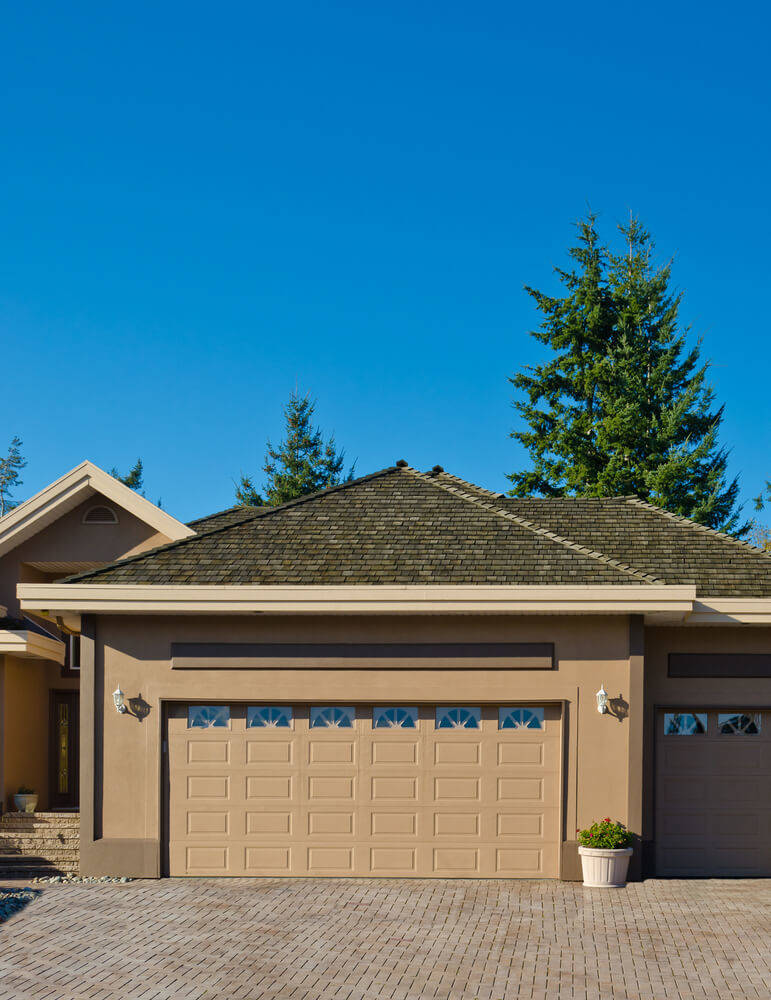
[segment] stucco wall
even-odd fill
[[[83,871],[151,875],[152,857],[158,858],[161,833],[161,705],[163,700],[327,701],[460,702],[550,701],[566,703],[564,740],[566,745],[563,797],[563,840],[572,841],[577,827],[607,814],[628,822],[640,809],[629,801],[638,793],[630,779],[629,718],[623,717],[630,690],[630,620],[625,617],[424,617],[298,617],[164,618],[117,616],[92,619],[95,636],[93,684],[86,676],[92,646],[87,639],[82,650],[83,676],[81,790]],[[347,669],[171,670],[170,643],[177,642],[336,642],[458,641],[554,642],[556,670],[528,670],[382,669]],[[150,713],[142,720],[115,712],[111,693],[119,685],[129,699],[142,697]],[[620,718],[597,714],[595,694],[601,683],[618,702]],[[88,789],[93,779],[96,785],[94,813]],[[94,730],[88,724],[88,711],[95,711]],[[94,834],[103,841],[91,850],[90,841]]]

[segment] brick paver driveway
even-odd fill
[[[585,890],[580,885],[546,881],[475,881],[202,879],[101,885],[46,886],[41,896],[0,928],[0,997],[41,1000],[135,998],[158,1000],[162,998],[295,998],[299,1000],[416,1000],[422,998],[581,1000],[771,997],[771,881],[649,881],[617,891]]]

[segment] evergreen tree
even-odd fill
[[[715,406],[714,392],[707,381],[708,364],[700,362],[700,343],[688,348],[689,327],[682,328],[678,317],[683,294],[670,291],[671,261],[659,266],[654,263],[654,240],[635,217],[620,228],[624,249],[616,252],[599,244],[593,215],[579,225],[579,244],[570,253],[579,266],[572,272],[557,271],[568,294],[556,299],[528,289],[545,318],[536,336],[557,355],[546,364],[511,379],[516,388],[527,393],[527,400],[514,402],[532,430],[512,433],[530,451],[535,471],[511,474],[512,496],[536,492],[546,495],[607,496],[634,494],[654,504],[720,530],[743,535],[750,525],[739,523],[738,479],[727,482],[727,453],[717,441],[724,408]]]
[[[345,460],[344,451],[337,451],[334,436],[324,441],[321,431],[311,423],[316,404],[307,394],[301,397],[295,390],[284,409],[286,431],[284,440],[276,450],[268,440],[265,462],[263,468],[266,477],[264,498],[257,489],[252,478],[242,474],[236,490],[237,503],[256,506],[265,505],[274,506],[296,498],[308,495],[353,479],[353,465],[346,475],[343,471]]]
[[[577,223],[578,243],[568,251],[573,265],[569,270],[554,268],[566,292],[562,297],[550,296],[531,287],[525,287],[543,318],[540,328],[530,334],[553,351],[553,356],[542,365],[528,366],[509,380],[525,398],[515,399],[514,405],[531,429],[511,433],[530,453],[534,469],[509,475],[514,496],[537,494],[548,496],[582,495],[590,484],[596,483],[605,462],[598,440],[602,419],[598,395],[607,378],[607,353],[613,330],[613,311],[606,279],[606,253],[599,240],[594,214]]]
[[[143,491],[143,462],[139,457],[135,464],[125,476],[120,475],[116,467],[113,467],[110,473],[114,478],[130,488],[138,492]]]
[[[0,517],[18,505],[13,496],[13,491],[24,483],[20,477],[20,471],[28,464],[21,454],[22,441],[18,436],[14,436],[5,457],[0,459]]]

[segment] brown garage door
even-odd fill
[[[756,711],[682,709],[662,711],[657,718],[656,773],[656,870],[659,875],[771,875],[771,713]]]
[[[169,867],[170,875],[465,876],[471,877],[558,876],[561,712],[554,706],[505,706],[197,705],[171,706],[168,719]]]

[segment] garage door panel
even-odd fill
[[[291,835],[297,819],[296,814],[291,811],[257,811],[247,810],[245,817],[246,835],[263,837],[273,835]]]
[[[250,765],[272,765],[281,764],[292,765],[294,758],[294,743],[290,740],[263,740],[247,739],[246,748],[246,763]]]
[[[415,838],[418,833],[418,814],[414,811],[387,811],[379,807],[370,813],[370,831],[373,837],[382,838],[394,837],[401,838]]]
[[[665,735],[667,713],[661,713],[657,723],[656,770],[656,819],[655,832],[657,873],[663,875],[771,875],[771,719],[768,712],[750,712],[760,720],[759,732],[724,731],[719,722],[720,716],[736,719],[739,710],[681,710],[677,713],[689,718],[699,716],[703,730],[693,735]]]
[[[481,744],[477,741],[469,741],[437,740],[434,744],[434,762],[440,768],[444,765],[456,766],[465,764],[478,766],[481,762]]]
[[[435,706],[401,707],[377,711],[371,707],[262,706],[259,710],[233,705],[227,728],[187,729],[188,714],[181,709],[169,719],[169,858],[171,874],[212,875],[342,875],[468,877],[556,876],[559,870],[560,712],[551,706],[540,710],[540,722],[520,712],[516,720],[520,728],[499,729],[499,707],[451,706],[451,728],[440,728]],[[226,717],[212,708],[205,718]],[[375,720],[385,718],[387,725],[375,726]]]

